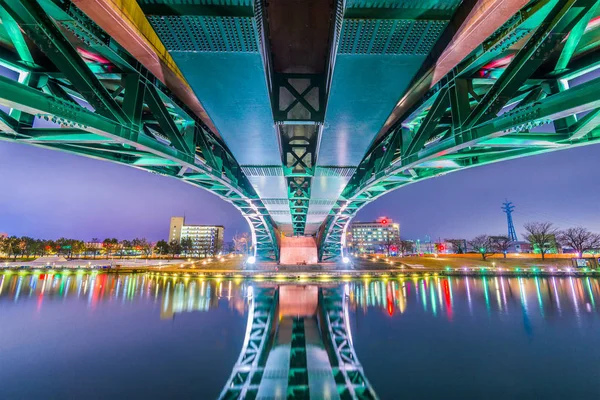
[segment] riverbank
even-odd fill
[[[448,268],[456,269],[463,268],[504,268],[508,269],[521,268],[563,268],[574,267],[573,263],[571,258],[547,258],[543,260],[539,258],[530,258],[525,256],[518,258],[489,258],[483,261],[481,258],[452,256],[441,256],[390,257],[376,256],[358,257],[353,260],[354,265],[362,269],[368,269],[369,267],[388,266],[404,266],[410,268],[433,270],[444,270]]]

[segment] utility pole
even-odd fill
[[[506,215],[507,215],[508,235],[509,239],[512,241],[516,241],[518,240],[514,226],[512,218],[512,211],[513,213],[515,207],[512,203],[507,200],[506,199],[501,208]]]

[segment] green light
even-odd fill
[[[517,267],[516,269],[515,267],[515,271],[518,271],[516,272],[520,271],[520,268]]]
[[[451,271],[451,268],[449,267],[445,267],[446,272],[447,271]]]

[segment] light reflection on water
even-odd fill
[[[382,398],[443,399],[528,399],[533,398],[556,399],[600,399],[600,318],[600,283],[597,278],[555,277],[537,277],[527,278],[499,277],[424,277],[385,281],[368,280],[350,283],[351,324],[356,352],[372,385]]]
[[[18,274],[0,275],[0,399],[100,399],[117,398],[140,399],[169,398],[216,398],[230,374],[243,342],[247,316],[247,284],[239,281],[210,281],[158,278],[142,275],[77,274]]]
[[[382,280],[369,279],[348,282],[346,291],[350,305],[353,341],[368,378],[381,398],[570,398],[600,398],[600,308],[600,281],[595,278],[555,277],[429,277]],[[148,398],[181,397],[214,398],[220,391],[239,353],[243,339],[248,308],[248,298],[253,286],[278,284],[239,280],[160,277],[147,275],[69,274],[14,274],[0,274],[0,352],[4,360],[0,364],[0,398],[39,398],[50,392],[61,398]],[[107,371],[111,372],[111,385],[99,388],[90,396],[88,387]],[[37,376],[36,385],[25,384],[24,376]],[[339,282],[306,284],[336,286]]]
[[[44,301],[53,301],[59,298],[85,300],[88,306],[93,309],[103,302],[114,303],[114,302],[129,303],[144,301],[160,302],[160,318],[172,318],[174,313],[196,311],[208,311],[212,308],[217,308],[221,299],[226,300],[230,308],[242,315],[248,310],[246,301],[248,284],[241,280],[207,280],[195,278],[174,279],[170,277],[153,277],[145,274],[131,275],[120,275],[82,273],[78,274],[0,274],[0,301],[9,299],[14,302],[36,300],[37,312],[42,310]]]
[[[397,313],[402,314],[412,307],[419,307],[435,316],[442,315],[452,321],[454,307],[459,307],[462,311],[464,307],[472,317],[475,307],[484,306],[487,313],[501,314],[521,313],[538,316],[542,318],[560,316],[563,312],[572,313],[576,316],[586,313],[598,314],[597,304],[600,294],[600,282],[597,278],[557,277],[540,277],[528,278],[495,276],[493,277],[419,277],[396,280],[371,280],[355,281],[350,283],[350,301],[354,307],[366,312],[372,307],[378,307],[387,310],[390,315]]]

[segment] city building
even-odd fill
[[[355,222],[351,224],[347,237],[347,245],[351,252],[360,253],[376,253],[395,254],[399,252],[400,232],[400,227],[398,223],[394,223],[390,218],[384,217],[379,217],[375,222]]]
[[[185,255],[196,257],[208,257],[216,255],[223,250],[224,226],[202,225],[185,225],[185,217],[172,217],[171,219],[168,242],[175,241],[179,243],[184,239],[191,239],[192,246],[190,250],[184,252]]]

